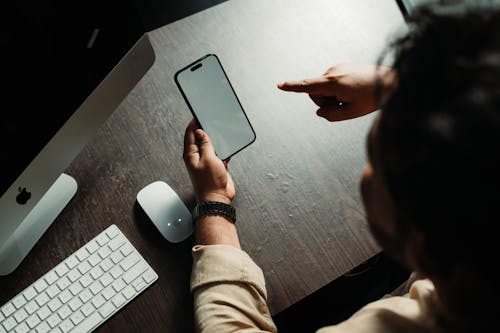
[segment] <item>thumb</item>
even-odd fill
[[[206,156],[215,156],[215,151],[212,143],[210,138],[209,137],[203,130],[199,129],[197,129],[195,133],[198,142],[200,153],[200,157],[203,158]]]

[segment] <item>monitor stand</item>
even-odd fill
[[[8,240],[0,247],[0,275],[7,275],[14,271],[43,234],[64,208],[75,194],[77,189],[77,184],[75,179],[70,176],[63,173],[54,183],[34,207]]]

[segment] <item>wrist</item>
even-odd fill
[[[210,193],[207,193],[200,196],[196,196],[196,200],[198,204],[199,203],[205,201],[210,201],[221,202],[227,204],[231,204],[232,200],[227,196],[223,194],[217,193],[212,193],[214,192]]]
[[[204,216],[198,220],[195,226],[195,233],[196,243],[200,245],[229,245],[239,249],[241,248],[238,237],[235,225],[233,223],[221,216]]]

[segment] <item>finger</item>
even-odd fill
[[[197,121],[194,118],[188,125],[185,131],[184,140],[184,159],[192,164],[198,163],[199,158],[199,149],[197,143],[196,145],[195,131],[198,127]]]
[[[191,144],[195,143],[195,140],[194,131],[198,128],[197,123],[195,119],[192,119],[187,126],[185,131],[184,140],[184,148],[188,147]]]
[[[309,94],[310,97],[313,102],[318,106],[322,107],[324,106],[337,105],[339,104],[339,100],[336,97],[332,96],[322,96],[311,94]]]
[[[347,120],[359,117],[371,112],[360,112],[351,104],[345,104],[339,107],[338,105],[322,107],[317,110],[317,115],[328,120],[328,121],[333,122]]]
[[[200,158],[212,157],[216,157],[215,151],[212,143],[210,138],[209,137],[203,130],[199,129],[198,128],[195,132],[196,137],[200,153]]]
[[[298,81],[289,81],[278,84],[278,88],[285,91],[299,92],[303,92],[313,94],[329,93],[331,96],[332,92],[332,82],[325,77],[321,76],[316,78],[300,80]]]

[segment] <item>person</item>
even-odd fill
[[[380,109],[368,135],[368,161],[362,177],[360,187],[369,226],[375,238],[387,254],[414,272],[402,296],[390,295],[365,306],[343,322],[320,329],[321,333],[348,332],[476,332],[498,330],[499,286],[495,268],[499,253],[496,234],[500,201],[500,63],[500,10],[492,6],[458,5],[424,7],[408,18],[408,32],[394,43],[388,53],[394,59],[391,67],[348,64],[335,65],[318,78],[287,82],[277,85],[281,90],[308,94],[319,107],[317,115],[331,121],[348,120]],[[194,299],[195,323],[197,332],[277,332],[267,305],[267,294],[262,271],[240,247],[235,225],[226,216],[206,215],[197,219],[191,286]],[[228,164],[218,159],[208,136],[193,120],[186,128],[184,158],[193,186],[197,202],[213,201],[230,204],[236,193],[234,183],[227,169]]]

